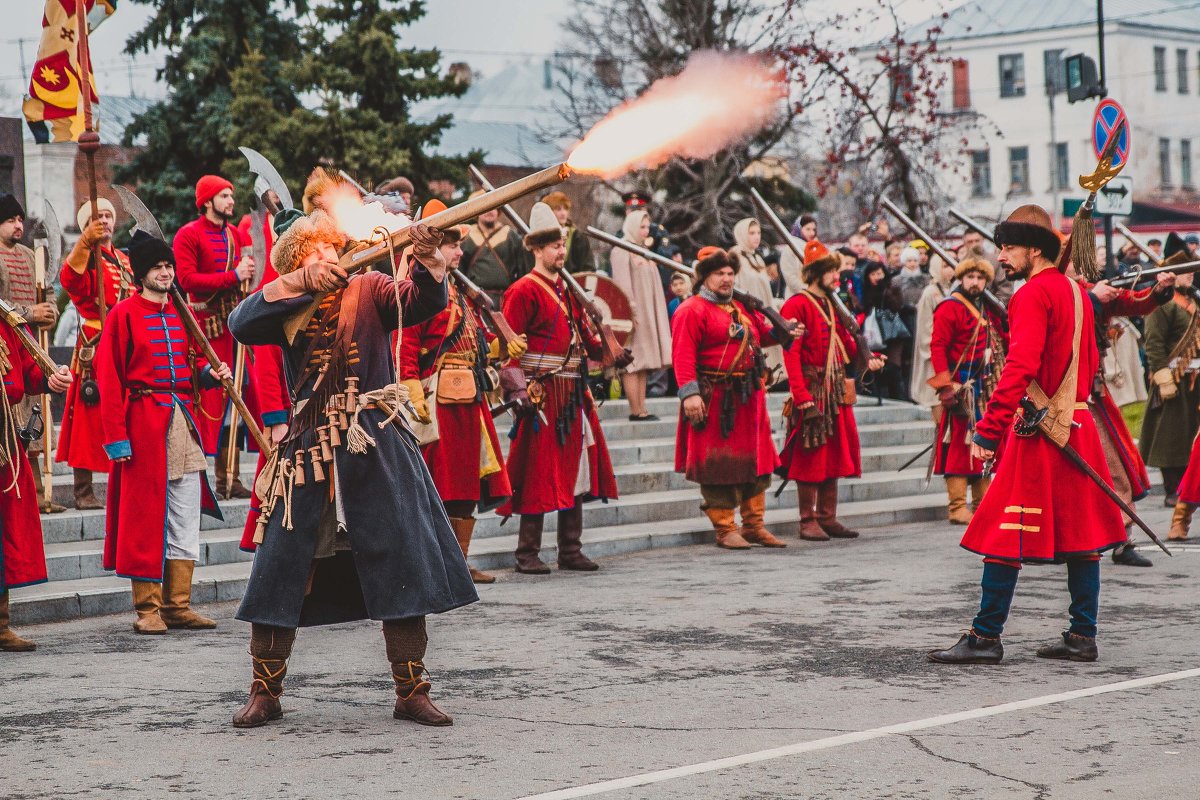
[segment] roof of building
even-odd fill
[[[919,35],[933,26],[941,26],[941,41],[1023,33],[1096,24],[1096,4],[1076,0],[1007,0],[1001,3],[990,0],[968,0],[949,11],[947,19],[931,18],[911,28],[909,33]],[[1105,22],[1140,28],[1171,29],[1192,32],[1200,30],[1200,5],[1194,0],[1108,0],[1105,4]]]
[[[413,109],[413,117],[420,119],[430,119],[443,114],[452,114],[452,122],[433,151],[441,155],[459,155],[474,149],[485,150],[487,164],[507,166],[542,166],[562,160],[565,147],[540,129],[538,121],[549,118],[556,119],[562,116],[554,110],[562,106],[562,94],[556,87],[550,62],[538,60],[512,62],[492,77],[476,79],[461,97],[441,99],[418,104]]]
[[[102,95],[99,103],[95,106],[102,143],[107,144],[119,143],[126,129],[137,115],[142,113],[159,100],[153,98],[110,95]],[[12,98],[4,107],[5,112],[23,119],[20,97]],[[24,125],[24,138],[28,141],[34,141],[28,125]]]

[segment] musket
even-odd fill
[[[872,352],[854,316],[846,306],[836,291],[829,293],[834,312],[855,341],[856,349],[853,366],[860,375],[865,375],[868,370]],[[752,187],[747,187],[752,200],[782,241],[792,252],[800,264],[804,264],[804,255],[782,221],[757,190]]]
[[[177,283],[173,283],[169,291],[170,298],[188,333],[200,348],[210,365],[220,364],[220,360],[179,288]],[[270,453],[274,449],[243,400],[232,378],[222,379],[221,383],[238,413],[263,454]],[[134,219],[139,229],[165,242],[161,229],[153,215],[136,194],[125,188],[119,195],[127,211]]]
[[[585,230],[590,237],[639,256],[654,263],[688,277],[694,281],[697,273],[691,268],[635,243],[615,236],[589,225]],[[763,303],[759,298],[735,287],[732,295],[742,304],[759,312],[771,322],[777,340],[785,349],[789,347],[795,337],[787,323],[779,312],[773,306]]]
[[[15,306],[6,300],[0,299],[0,319],[13,330],[24,349],[28,352],[42,372],[48,377],[57,372],[60,367],[29,331],[27,327],[29,323]]]
[[[1046,435],[1046,439],[1057,446],[1077,468],[1081,470],[1110,499],[1161,549],[1169,556],[1174,556],[1171,552],[1142,519],[1137,514],[1134,508],[1116,493],[1112,487],[1067,441],[1060,445],[1051,436]],[[1036,429],[1045,432],[1043,425],[1047,425],[1046,419],[1048,408],[1038,408],[1029,397],[1024,397],[1020,402],[1025,420],[1021,423],[1021,430],[1031,432]]]
[[[951,207],[948,213],[960,221],[969,229],[979,234],[994,245],[996,244],[992,232],[988,231],[983,225],[971,217],[954,207]]]
[[[505,351],[509,343],[519,338],[506,319],[500,311],[496,309],[494,300],[483,290],[458,269],[454,269],[447,271],[452,279],[457,282],[466,296],[488,323],[501,342],[501,353]]]
[[[940,257],[949,265],[957,268],[958,260],[897,206],[887,196],[881,196],[880,205],[888,211],[908,228],[913,235],[923,241]],[[982,294],[982,299],[1006,330],[1009,324],[1007,311],[1003,303],[990,290],[985,287]]]
[[[1184,274],[1200,272],[1200,260],[1192,260],[1180,264],[1161,266],[1144,270],[1135,271],[1109,281],[1109,285],[1116,287],[1131,286],[1145,279],[1155,277],[1160,274],[1165,273]]]
[[[601,363],[605,367],[621,366],[622,361],[628,364],[629,352],[617,339],[611,327],[604,320],[603,315],[591,298],[570,272],[564,269],[559,273],[566,285],[575,296],[601,338],[603,354]],[[509,219],[517,230],[524,235],[529,233],[529,226],[506,201],[497,205]],[[486,193],[476,199],[482,200],[497,192],[487,177],[473,165],[469,165],[469,169]]]
[[[1123,223],[1116,223],[1115,229],[1124,236],[1129,243],[1133,244],[1136,248],[1150,259],[1152,263],[1160,267],[1163,265],[1163,261],[1147,244],[1143,242]]]

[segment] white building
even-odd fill
[[[1091,142],[1092,121],[1098,99],[1067,104],[1062,57],[1082,52],[1099,63],[1096,4],[1079,0],[1008,0],[1002,3],[972,0],[952,10],[942,25],[942,50],[956,59],[943,103],[946,114],[977,115],[978,129],[971,132],[957,174],[947,177],[947,188],[967,212],[992,222],[1023,203],[1036,203],[1061,215],[1063,198],[1084,198],[1077,176],[1093,171],[1097,160]],[[1104,6],[1108,96],[1123,104],[1132,125],[1132,157],[1123,174],[1133,177],[1135,208],[1133,221],[1180,222],[1183,228],[1199,228],[1185,218],[1200,218],[1200,6],[1192,0],[1107,0]]]

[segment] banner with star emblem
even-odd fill
[[[86,84],[92,103],[98,102],[93,73],[89,65],[82,79],[79,63],[79,39],[77,3],[83,1],[89,32],[114,13],[117,0],[46,0],[43,18],[43,30],[37,58],[31,77],[28,94],[23,104],[23,113],[37,143],[77,141],[84,129],[81,84]]]

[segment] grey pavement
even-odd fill
[[[248,626],[233,619],[234,603],[202,606],[220,622],[218,631],[135,637],[129,614],[19,627],[41,645],[33,654],[0,653],[0,793],[1,797],[520,798],[842,734],[1197,667],[1200,654],[1196,597],[1200,545],[1186,545],[1171,559],[1146,547],[1153,569],[1104,566],[1099,663],[1073,664],[1038,660],[1033,652],[1064,628],[1068,601],[1062,567],[1027,567],[1021,575],[1002,666],[949,667],[927,663],[924,651],[952,643],[969,622],[978,597],[979,560],[956,546],[962,530],[937,522],[869,529],[860,540],[731,553],[701,544],[603,559],[600,573],[526,577],[503,572],[499,584],[481,587],[481,603],[429,620],[433,697],[457,720],[452,728],[430,729],[391,719],[392,686],[377,622],[301,630],[286,683],[284,720],[261,729],[237,732],[228,725],[248,686]],[[1118,798],[1193,797],[1200,793],[1196,720],[1200,712],[1198,678],[1187,678],[836,746],[589,796],[629,798]],[[1168,513],[1157,496],[1144,503],[1153,528],[1165,532]]]

